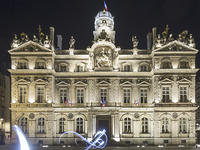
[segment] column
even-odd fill
[[[171,88],[172,94],[172,102],[177,103],[178,101],[178,96],[179,98],[178,94],[179,94],[177,80],[177,76],[175,76],[174,79],[174,83],[172,85],[172,90]]]
[[[120,125],[119,114],[115,114],[117,115],[114,115],[114,120],[113,124],[114,128],[114,140],[118,142],[119,141],[120,141],[119,135],[120,129]]]
[[[93,133],[94,136],[96,133],[96,115],[92,115],[93,129],[92,127]]]

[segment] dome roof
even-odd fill
[[[101,18],[102,18],[106,17],[107,19],[107,17],[113,19],[113,18],[112,14],[108,11],[103,10],[103,11],[98,12],[97,16],[96,14],[96,19]]]

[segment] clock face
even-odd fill
[[[112,67],[112,63],[113,57],[112,50],[111,48],[106,46],[104,46],[96,48],[94,52],[95,58],[95,67],[99,68]]]

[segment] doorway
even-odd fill
[[[98,115],[100,116],[96,116],[96,131],[102,130],[105,129],[106,130],[106,134],[108,138],[109,141],[111,137],[111,116],[107,115]]]

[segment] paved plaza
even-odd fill
[[[192,147],[181,147],[175,146],[163,147],[150,146],[144,147],[139,147],[139,148],[135,146],[125,147],[117,147],[117,146],[115,147],[112,146],[104,148],[104,150],[141,150],[139,149],[146,150],[200,150],[200,148],[196,148],[191,146]],[[70,147],[54,146],[44,147],[36,146],[32,146],[30,150],[85,150],[85,148],[81,147],[83,148],[77,147]],[[0,145],[0,150],[20,150],[19,146],[17,145]]]

